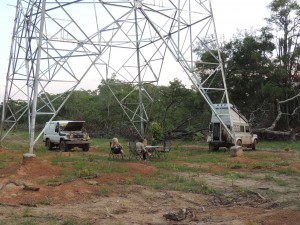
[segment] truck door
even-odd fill
[[[252,144],[252,135],[251,135],[249,126],[245,126],[245,131],[244,135],[245,143],[244,141],[242,142],[249,145]]]
[[[220,123],[213,123],[213,130],[212,128],[213,134],[212,133],[213,139],[213,141],[221,141],[221,128],[220,130],[221,126]]]

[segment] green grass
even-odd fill
[[[109,192],[109,188],[107,187],[102,187],[99,189],[98,190],[96,194],[99,196],[108,196]]]
[[[283,174],[289,176],[300,176],[300,172],[298,171],[297,171],[289,166],[290,167],[282,169],[278,169],[275,171],[279,174]]]
[[[13,164],[17,162],[20,162],[22,157],[20,156],[12,155],[4,153],[5,154],[0,154],[0,169],[4,168],[11,164]]]
[[[271,167],[271,163],[264,161],[260,161],[262,162],[256,162],[252,164],[252,168],[255,169],[266,169]]]
[[[157,173],[149,175],[135,175],[131,180],[125,181],[129,184],[145,185],[158,190],[175,190],[206,194],[210,194],[217,191],[213,188],[208,186],[205,181],[186,176],[183,174],[195,173],[207,173],[209,169],[202,165],[215,165],[224,169],[222,171],[211,173],[215,175],[223,176],[227,179],[233,182],[239,179],[248,178],[251,174],[237,172],[242,168],[267,170],[275,166],[282,166],[288,168],[278,168],[274,174],[283,174],[289,176],[300,176],[300,172],[291,167],[293,160],[285,159],[280,158],[276,151],[280,151],[284,152],[284,148],[288,145],[291,150],[300,149],[300,142],[260,142],[258,147],[277,150],[267,154],[263,150],[251,151],[245,151],[245,157],[252,159],[254,162],[248,165],[237,160],[233,161],[228,152],[219,151],[211,152],[199,148],[189,149],[182,147],[191,143],[175,141],[172,144],[172,149],[164,159],[154,159],[149,161],[148,164],[157,168]],[[70,182],[77,179],[83,179],[103,174],[116,173],[124,173],[130,174],[130,169],[122,164],[127,164],[128,160],[108,160],[108,156],[109,148],[108,144],[111,139],[91,138],[91,146],[95,149],[93,153],[87,152],[73,152],[69,155],[65,153],[52,151],[48,152],[41,141],[36,147],[36,156],[41,158],[46,157],[49,162],[53,165],[61,166],[60,174],[45,180],[41,180],[42,183],[57,182]],[[5,167],[11,163],[20,162],[22,155],[17,157],[6,154],[0,154],[0,169]],[[273,182],[281,186],[287,186],[286,182],[271,175],[266,175],[262,180]],[[106,195],[110,192],[110,187],[105,187],[97,192],[100,195]],[[128,156],[128,149],[127,142],[124,138],[119,138],[120,142],[123,146]],[[14,136],[25,138],[25,132]],[[45,197],[45,205],[49,202]],[[22,148],[18,148],[19,151],[23,152]],[[21,143],[24,147],[26,143]]]
[[[287,186],[288,184],[288,182],[282,179],[277,178],[271,175],[265,175],[264,180],[267,181],[273,182],[279,185],[280,186]]]
[[[251,159],[266,160],[271,160],[275,158],[278,158],[278,156],[276,152],[267,154],[263,151],[256,151],[253,155],[253,152],[245,152],[245,156],[246,156]]]
[[[278,150],[286,151],[288,149],[293,150],[300,151],[300,141],[294,141],[296,142],[288,141],[260,141],[257,146],[259,150],[267,149]]]
[[[155,178],[149,179],[146,181],[144,180],[143,184],[151,187],[155,189],[164,190],[171,190],[188,192],[206,194],[211,194],[217,192],[213,188],[208,186],[204,180],[199,181],[192,178],[188,178],[183,176],[177,175],[179,174],[162,173],[158,172],[160,173],[156,173]]]

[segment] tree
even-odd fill
[[[277,109],[277,115],[268,130],[280,129],[293,130],[299,128],[299,113],[300,79],[299,61],[300,55],[299,37],[300,35],[300,6],[296,0],[273,0],[269,6],[272,15],[267,19],[269,27],[273,29],[273,32],[277,34],[274,39],[277,49],[276,69],[274,75],[282,78],[280,85],[284,85],[284,95],[281,95],[280,98],[276,99]]]
[[[297,64],[299,63],[299,45],[298,41],[300,33],[300,7],[296,0],[274,0],[269,6],[271,12],[271,16],[267,20],[269,25],[277,34],[276,38],[277,50],[277,56],[280,67],[281,66],[286,70],[286,74],[288,77],[288,81],[292,83],[296,80],[293,79],[299,79],[299,77],[294,75],[299,75],[298,68]]]
[[[264,86],[268,83],[272,73],[273,64],[270,58],[275,47],[271,40],[272,36],[266,30],[262,30],[259,32],[247,32],[236,37],[224,45],[224,50],[226,53],[226,67],[225,72],[230,101],[240,109],[247,118],[258,108],[265,108],[266,102],[272,102],[272,93],[268,93],[268,89],[264,89]],[[262,103],[261,99],[267,100]]]

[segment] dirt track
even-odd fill
[[[20,161],[7,167],[0,169],[0,224],[19,224],[26,221],[32,221],[26,224],[149,224],[231,224],[298,225],[300,220],[300,212],[294,204],[288,202],[300,202],[300,180],[299,176],[278,175],[277,179],[284,180],[289,185],[282,185],[272,182],[262,182],[261,177],[266,175],[258,167],[246,172],[244,167],[235,171],[251,173],[251,177],[233,180],[212,172],[222,171],[223,168],[216,164],[205,163],[201,164],[184,164],[187,166],[208,168],[211,173],[182,173],[183,176],[206,181],[209,186],[222,191],[207,195],[184,192],[164,190],[156,190],[128,182],[137,174],[146,178],[157,172],[157,168],[149,162],[117,162],[128,168],[129,173],[123,174],[115,173],[105,174],[89,179],[79,179],[64,183],[49,183],[41,182],[59,175],[61,168],[57,165],[50,165],[47,160],[41,161],[37,158],[33,161],[22,164],[20,152],[1,149],[0,154],[5,154],[9,157],[17,157]],[[282,157],[293,158],[296,163],[294,169],[299,170],[299,156],[292,153],[282,153]],[[241,188],[250,188],[252,192],[240,193]],[[246,162],[252,159],[241,156],[238,160]],[[23,187],[39,188],[37,190],[27,189]]]

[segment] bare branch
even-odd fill
[[[294,100],[299,97],[300,97],[300,91],[298,94],[288,99],[280,101],[277,98],[276,102],[277,100],[277,112],[278,112],[277,116],[270,127],[269,127],[265,130],[274,130],[275,127],[277,123],[280,119],[282,115],[287,115],[292,116],[290,115],[295,115],[297,111],[300,107],[300,106],[297,106],[293,111],[293,113],[289,114],[291,113],[283,113],[281,110],[281,104],[283,104]]]

